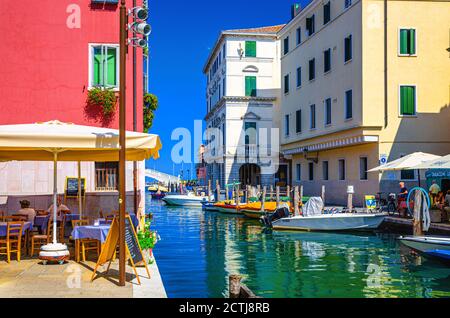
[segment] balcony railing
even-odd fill
[[[95,172],[95,178],[96,182],[95,187],[96,191],[116,191],[118,188],[118,176],[117,169],[113,168],[109,168],[101,169],[97,168]]]

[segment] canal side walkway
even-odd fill
[[[63,265],[49,264],[44,266],[38,259],[25,259],[20,262],[13,259],[10,264],[0,259],[0,298],[167,298],[166,292],[156,262],[148,266],[152,278],[148,279],[145,268],[137,268],[141,284],[139,286],[131,267],[127,267],[127,284],[123,287],[118,286],[118,261],[113,262],[108,276],[102,275],[107,266],[99,268],[99,274],[93,282],[90,281],[95,262],[89,261],[78,263],[70,261]]]

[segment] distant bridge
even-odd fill
[[[180,183],[181,179],[180,177],[175,176],[164,173],[151,169],[146,169],[145,172],[145,176],[156,180],[165,184],[170,184],[168,183],[176,184]]]

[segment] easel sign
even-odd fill
[[[130,261],[137,279],[139,285],[141,284],[135,264],[143,262],[149,278],[151,278],[149,270],[143,256],[130,216],[125,217],[125,241],[127,257]],[[119,226],[118,219],[116,216],[113,220],[105,242],[102,247],[102,250],[91,278],[91,282],[94,280],[98,267],[108,263],[106,274],[108,274],[112,262],[115,258],[116,250],[118,246],[119,238]]]
[[[79,191],[78,178],[76,177],[68,177],[66,178],[65,187],[65,197],[68,198],[78,198],[78,189]],[[81,197],[85,197],[86,182],[86,178],[80,178],[81,182]]]

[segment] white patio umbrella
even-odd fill
[[[414,167],[425,162],[439,158],[439,156],[431,154],[420,152],[415,152],[392,161],[384,165],[381,165],[372,169],[368,170],[368,172],[373,172],[396,171],[417,169]],[[420,173],[418,173],[418,183],[420,187]]]
[[[413,169],[417,169],[414,167],[425,162],[436,159],[440,157],[436,155],[420,152],[417,152],[407,155],[383,165],[381,165],[372,169],[368,170],[368,172],[396,171]]]
[[[0,161],[54,161],[54,186],[53,197],[54,215],[53,222],[56,230],[57,206],[57,161],[119,161],[119,130],[77,125],[69,123],[63,123],[57,120],[43,123],[0,126]],[[126,160],[131,161],[140,161],[151,158],[157,159],[162,146],[159,136],[126,131]],[[57,246],[57,240],[56,231],[53,231],[53,245]]]
[[[430,161],[425,162],[412,168],[420,170],[431,169],[450,169],[450,154]]]

